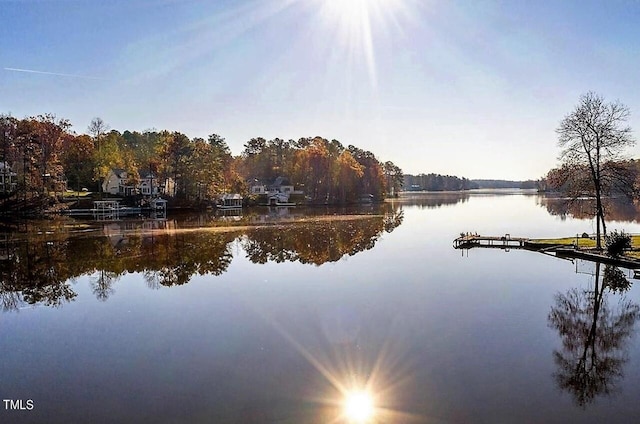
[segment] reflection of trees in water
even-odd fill
[[[635,323],[640,316],[640,306],[621,297],[616,307],[612,307],[608,300],[608,291],[621,292],[630,288],[630,283],[618,268],[606,265],[602,281],[599,281],[601,264],[597,263],[593,290],[570,289],[566,294],[557,294],[548,318],[550,326],[558,331],[562,340],[562,351],[554,351],[554,361],[558,368],[554,376],[560,388],[572,394],[577,404],[583,406],[594,401],[597,396],[610,394],[623,376],[623,367],[627,360],[627,344],[632,334]]]
[[[359,252],[373,248],[378,239],[384,231],[390,232],[402,223],[402,212],[396,214],[379,217],[371,217],[337,221],[308,223],[277,228],[260,228],[248,232],[247,238],[242,242],[248,258],[255,263],[295,261],[319,265],[324,263],[337,261],[346,255],[351,256]]]
[[[340,220],[306,222],[229,232],[222,232],[204,228],[200,231],[174,232],[131,232],[130,222],[121,226],[110,224],[105,236],[77,236],[67,233],[54,234],[51,239],[34,237],[27,242],[4,243],[0,248],[0,306],[5,310],[14,310],[24,303],[57,306],[74,299],[76,295],[69,284],[73,279],[83,275],[92,275],[90,282],[91,290],[98,300],[105,301],[115,292],[114,285],[123,274],[130,273],[141,273],[148,287],[155,289],[160,287],[187,284],[194,275],[220,275],[227,270],[233,258],[231,243],[244,233],[243,244],[250,259],[255,263],[292,261],[319,264],[372,248],[384,231],[390,232],[402,223],[402,212],[389,207],[386,214]]]
[[[554,197],[541,196],[537,198],[539,205],[546,208],[551,215],[558,216],[563,220],[568,217],[572,217],[578,219],[591,219],[595,217],[595,199],[570,199]],[[637,203],[622,199],[608,198],[602,200],[607,220],[619,221],[636,222],[640,220],[640,208]]]
[[[464,203],[468,201],[470,197],[470,193],[462,191],[463,192],[405,192],[397,199],[393,199],[393,203],[416,206],[429,209],[438,208],[449,205],[454,205],[460,203]]]
[[[35,242],[26,242],[6,243],[2,246],[3,254],[0,263],[0,296],[3,310],[14,310],[25,304],[43,304],[49,306],[60,306],[62,303],[72,301],[76,296],[68,281],[65,261],[67,252],[63,243],[37,241]]]
[[[119,279],[120,275],[113,272],[108,271],[104,270],[100,270],[97,277],[91,282],[92,291],[98,300],[102,301],[106,301],[115,291],[112,286]]]

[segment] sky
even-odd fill
[[[583,1],[325,0],[0,0],[0,112],[20,118],[48,113],[70,120],[76,133],[85,133],[92,118],[101,117],[112,129],[144,131],[151,128],[182,132],[191,137],[224,136],[234,154],[240,154],[246,141],[254,137],[291,139],[320,136],[371,151],[382,161],[391,160],[407,173],[438,173],[476,178],[537,179],[558,164],[557,125],[577,105],[580,95],[592,90],[610,101],[619,100],[631,109],[630,125],[637,139],[640,128],[640,0]],[[630,157],[640,157],[640,147],[629,150]]]

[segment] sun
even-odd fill
[[[345,396],[344,405],[344,414],[348,421],[352,423],[363,424],[369,422],[373,418],[375,410],[373,400],[370,394],[364,391],[354,391],[349,393]]]
[[[375,84],[376,76],[375,49],[377,40],[381,37],[388,37],[400,28],[400,16],[408,14],[407,2],[410,0],[317,0],[320,4],[320,17],[326,27],[327,33],[333,34],[336,39],[336,44],[346,51],[351,58],[362,56],[364,60],[372,83]]]

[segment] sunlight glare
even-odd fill
[[[345,399],[344,410],[345,415],[350,422],[359,423],[366,423],[374,416],[374,406],[372,398],[367,392],[361,391],[355,391],[347,394]]]
[[[405,9],[405,0],[320,0],[323,5],[322,14],[326,22],[331,25],[339,40],[344,45],[350,56],[363,55],[372,85],[376,85],[376,69],[374,47],[376,36],[388,35],[389,31],[388,25],[397,24],[397,15],[400,11]]]

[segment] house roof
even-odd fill
[[[154,173],[148,169],[141,169],[139,172],[139,174],[142,178],[147,179],[153,178],[154,179],[158,178],[155,173]]]
[[[250,178],[246,181],[252,186],[263,186],[263,185],[271,187],[279,187],[285,185],[292,185],[287,177],[281,176],[276,177],[271,183],[268,183],[263,180],[256,178]]]
[[[122,178],[126,177],[126,172],[124,169],[120,168],[112,168],[113,173],[114,173],[117,177]]]
[[[242,200],[242,196],[239,194],[235,193],[233,194],[223,194],[221,197],[222,200]]]
[[[279,187],[285,185],[291,185],[288,179],[288,178],[280,176],[278,177],[277,177],[271,185],[271,186],[275,187]]]

